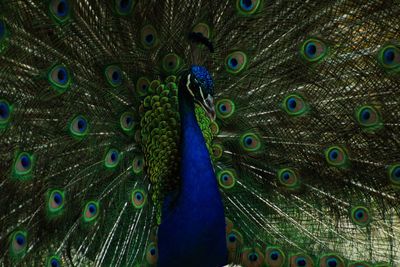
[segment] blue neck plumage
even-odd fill
[[[188,81],[182,81],[179,87],[179,108],[181,120],[181,156],[180,169],[181,185],[179,193],[173,205],[163,209],[162,220],[158,233],[159,259],[159,266],[221,266],[225,264],[227,255],[224,210],[215,175],[205,141],[195,115],[193,98],[185,87]]]
[[[195,115],[195,107],[193,97],[185,90],[179,89],[179,108],[181,120],[181,154],[180,175],[182,180],[181,183],[181,198],[185,200],[183,204],[188,204],[188,202],[200,202],[212,204],[216,201],[220,201],[220,194],[218,189],[216,180],[208,149]]]

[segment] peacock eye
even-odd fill
[[[338,264],[337,260],[333,258],[334,259],[328,259],[327,262],[327,266],[332,267],[336,267]]]
[[[64,192],[63,192],[60,190],[53,190],[49,192],[48,204],[50,213],[56,213],[60,211],[64,206]]]
[[[356,114],[358,123],[362,126],[369,129],[376,128],[380,126],[381,126],[381,122],[379,113],[377,111],[374,107],[370,106],[363,106],[358,109]]]
[[[51,256],[50,258],[49,256],[47,263],[48,261],[47,267],[61,267],[61,261],[59,257],[57,256]]]
[[[83,116],[79,115],[75,117],[71,120],[70,127],[69,126],[70,132],[71,134],[76,137],[82,137],[88,134],[88,125],[87,121]]]
[[[276,247],[271,247],[266,250],[266,257],[265,261],[268,266],[275,267],[281,267],[284,265],[286,257],[282,250]]]
[[[12,235],[11,240],[11,252],[13,256],[21,257],[26,251],[27,249],[27,233],[24,231],[17,231]]]
[[[287,113],[288,114],[292,116],[298,116],[303,114],[307,111],[307,107],[305,102],[301,96],[300,95],[296,95],[293,94],[289,95],[284,99],[283,104],[284,109]]]
[[[204,38],[210,39],[211,33],[210,27],[207,24],[203,23],[198,23],[198,24],[194,26],[192,30],[194,33],[198,33],[202,34]]]
[[[259,138],[256,134],[249,132],[250,133],[246,133],[241,136],[241,145],[243,149],[249,152],[253,152],[258,151],[261,147],[261,143]]]
[[[400,185],[400,164],[396,164],[389,167],[389,178],[391,182],[395,185]]]
[[[340,257],[338,255],[332,254],[326,254],[328,255],[323,255],[320,259],[320,266],[323,267],[344,267],[345,265],[344,260]]]
[[[143,155],[136,155],[133,160],[133,164],[132,165],[134,174],[140,174],[143,170],[145,161]]]
[[[235,111],[235,106],[234,102],[228,99],[221,99],[216,103],[217,111],[217,117],[223,119],[225,119],[231,117]]]
[[[227,246],[229,253],[231,253],[236,254],[237,249],[241,246],[243,242],[243,238],[240,232],[234,229],[232,229],[227,233],[226,240]]]
[[[141,31],[141,42],[144,47],[148,49],[152,48],[156,46],[158,42],[158,36],[157,32],[153,26],[149,25],[145,26],[144,26]]]
[[[0,100],[0,129],[1,127],[1,126],[6,124],[9,122],[11,115],[11,107],[9,103],[8,102],[4,100]]]
[[[165,55],[162,60],[162,66],[165,72],[166,71],[168,73],[172,73],[176,72],[179,68],[181,64],[181,60],[179,56],[173,53],[172,53]]]
[[[136,85],[136,93],[140,96],[145,96],[150,85],[150,81],[145,77],[141,77],[137,80]]]
[[[295,255],[291,257],[290,262],[291,263],[290,266],[301,267],[312,267],[314,264],[312,260],[309,256],[305,255]]]
[[[56,65],[49,71],[48,76],[48,81],[53,88],[61,92],[63,92],[69,88],[71,83],[71,78],[68,70],[65,66],[61,65]]]
[[[143,190],[139,189],[136,189],[132,191],[131,195],[131,199],[132,205],[137,209],[142,209],[146,202],[147,196]]]
[[[259,260],[258,259],[259,257],[257,253],[253,252],[254,253],[250,253],[248,256],[248,260],[251,262],[255,262]]]
[[[284,186],[289,189],[297,189],[299,186],[300,182],[298,176],[294,170],[287,168],[285,168],[278,171],[278,179],[280,183]]]
[[[244,266],[261,266],[264,260],[264,257],[260,250],[257,248],[252,249],[248,248],[242,251],[242,262]]]
[[[370,214],[368,208],[360,206],[357,206],[353,208],[352,207],[350,216],[353,223],[354,223],[360,226],[365,226],[369,224],[371,219],[370,216]]]
[[[307,39],[303,44],[301,50],[301,54],[306,60],[310,62],[314,62],[319,61],[325,57],[327,53],[327,47],[322,41],[315,39]]]
[[[233,188],[236,182],[236,174],[232,171],[228,170],[224,170],[224,171],[219,172],[217,176],[218,176],[218,181],[220,186],[225,189],[228,189]]]
[[[135,125],[134,122],[134,114],[130,112],[126,112],[122,114],[120,118],[120,125],[123,131],[126,132],[132,132],[132,129],[133,131]]]
[[[110,149],[107,153],[105,157],[104,163],[107,168],[115,168],[118,164],[120,159],[120,155],[118,151],[119,150],[114,149]]]
[[[89,201],[85,206],[83,213],[83,219],[85,222],[89,222],[93,221],[98,217],[99,213],[99,203],[95,201]]]
[[[56,21],[62,23],[69,19],[70,15],[70,5],[68,0],[51,0],[49,5],[51,15]]]
[[[251,15],[255,13],[258,9],[260,5],[261,1],[262,0],[237,0],[236,7],[240,14],[247,15]]]
[[[20,176],[28,174],[32,171],[33,166],[32,161],[32,157],[29,153],[23,152],[16,157],[14,164],[14,171],[17,176]]]
[[[210,125],[210,127],[211,131],[214,136],[218,135],[219,131],[220,131],[218,123],[217,123],[214,121],[212,121]]]
[[[132,12],[135,2],[134,0],[114,0],[115,4],[114,4],[116,12],[120,15],[123,16],[129,15]]]
[[[400,67],[400,49],[397,47],[393,45],[387,45],[380,50],[379,55],[379,60],[382,66],[387,69],[392,70],[396,69]]]
[[[123,77],[121,69],[117,66],[115,65],[111,65],[113,66],[108,66],[105,70],[105,76],[108,83],[113,87],[117,87],[121,85],[123,81]]]
[[[344,167],[348,162],[348,157],[346,152],[343,148],[336,146],[332,146],[325,151],[325,157],[328,163],[333,166],[340,167]]]
[[[223,153],[223,147],[219,144],[213,144],[212,149],[213,155],[215,158],[216,159],[222,158],[221,157]]]
[[[147,263],[149,263],[151,265],[155,265],[157,263],[158,257],[158,250],[156,244],[152,242],[153,243],[150,243],[147,249],[146,257]]]
[[[237,238],[235,234],[234,233],[230,233],[232,234],[228,235],[227,239],[229,243],[233,243],[236,242]]]
[[[237,74],[244,70],[247,64],[247,58],[246,54],[240,51],[235,51],[227,56],[225,60],[225,63],[226,69],[229,73],[233,74]]]

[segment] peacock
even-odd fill
[[[161,266],[191,266],[212,267],[230,265],[249,267],[379,267],[400,266],[400,7],[396,0],[330,0],[324,1],[304,0],[110,0],[106,1],[72,0],[1,0],[0,5],[0,266]]]

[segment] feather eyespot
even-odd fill
[[[235,51],[227,56],[225,60],[225,67],[228,73],[235,74],[237,74],[244,70],[248,62],[247,57],[247,55],[243,52],[239,51]]]
[[[264,261],[264,256],[260,250],[260,249],[256,247],[257,248],[245,248],[242,252],[242,263],[244,267],[261,267]]]
[[[85,117],[79,115],[75,117],[74,117],[71,122],[69,128],[71,134],[75,137],[82,137],[88,134],[88,123]]]
[[[374,107],[370,106],[362,106],[357,110],[356,114],[358,123],[363,127],[366,129],[371,130],[379,128],[382,126],[380,115],[376,109]]]
[[[106,168],[114,168],[118,165],[120,158],[120,154],[118,150],[114,149],[109,149],[105,157],[104,162]]]
[[[16,177],[22,179],[31,173],[33,168],[33,156],[30,154],[26,152],[20,152],[16,157],[14,161],[14,169],[13,171]]]
[[[136,85],[136,92],[139,96],[143,96],[147,95],[147,91],[150,85],[150,81],[145,77],[141,77],[137,80]]]
[[[25,253],[28,247],[27,232],[25,231],[17,231],[13,233],[11,237],[10,248],[11,255],[14,257],[18,257],[18,258],[22,257]]]
[[[131,192],[131,201],[133,206],[137,209],[141,209],[146,204],[147,196],[145,192],[143,190],[139,189],[136,189]]]
[[[84,222],[91,222],[95,220],[98,217],[99,213],[99,203],[95,201],[91,201],[87,202],[84,208],[83,214],[83,218]]]
[[[119,67],[115,65],[111,65],[111,66],[106,67],[104,74],[109,85],[110,85],[113,87],[117,87],[121,85],[123,81],[123,76],[122,71]]]
[[[350,217],[353,222],[354,223],[358,225],[363,227],[367,225],[371,222],[371,216],[369,211],[368,208],[361,206],[355,206],[357,207],[353,207],[350,212]]]
[[[328,163],[329,164],[336,167],[345,167],[348,163],[348,156],[346,150],[338,146],[331,146],[333,147],[329,147],[325,152],[325,156],[326,160]]]
[[[68,0],[51,0],[49,6],[51,15],[57,22],[62,23],[66,21],[70,18],[70,4]]]
[[[380,50],[379,55],[379,60],[381,64],[385,69],[390,70],[397,70],[400,66],[400,49],[397,47],[393,45],[387,45]]]
[[[134,114],[131,112],[124,112],[120,117],[120,125],[123,131],[126,132],[132,132],[134,128],[135,125],[134,120]]]
[[[213,120],[210,124],[210,128],[213,135],[214,136],[218,135],[218,134],[220,130],[219,125],[214,121]]]
[[[209,26],[205,23],[198,23],[193,27],[192,31],[196,33],[200,33],[204,37],[208,39],[210,39],[211,35],[211,31]]]
[[[258,135],[255,134],[250,132],[251,133],[246,133],[242,135],[240,141],[241,145],[244,150],[250,152],[255,152],[261,149],[261,143],[259,138]]]
[[[151,242],[148,247],[147,249],[146,258],[147,262],[151,265],[153,265],[157,263],[158,257],[158,250],[157,245],[153,242]]]
[[[0,128],[2,128],[6,126],[9,122],[11,117],[12,109],[11,105],[5,100],[1,100],[0,98]]]
[[[48,73],[48,81],[53,88],[62,93],[63,92],[70,88],[71,82],[71,76],[69,70],[63,65],[54,65],[56,66],[52,67]]]
[[[326,254],[321,257],[319,261],[319,266],[322,267],[345,267],[345,264],[343,259],[339,256],[335,254]]]
[[[135,2],[134,0],[115,0],[114,2],[114,6],[116,11],[118,15],[124,16],[128,15],[132,12]]]
[[[284,265],[286,257],[284,253],[280,248],[276,247],[270,247],[266,250],[265,259],[265,263],[270,267],[281,267]]]
[[[151,25],[147,25],[143,27],[141,31],[141,42],[144,48],[150,49],[154,47],[158,44],[158,36],[157,32],[153,26]]]
[[[397,186],[400,186],[400,164],[395,164],[389,167],[389,178],[392,183]]]
[[[295,171],[291,169],[287,168],[285,168],[278,171],[278,179],[280,183],[281,184],[287,188],[290,189],[296,189],[299,187],[300,183],[299,178]]]
[[[54,256],[50,256],[47,261],[47,267],[61,267],[61,265],[62,267],[61,260],[58,256],[52,255]]]
[[[179,56],[173,53],[171,53],[166,55],[165,55],[162,60],[162,66],[164,71],[168,73],[173,73],[177,71],[180,67],[181,63],[181,60]]]
[[[322,60],[327,54],[327,47],[324,42],[321,41],[316,39],[307,39],[303,44],[301,48],[301,54],[303,58],[310,62],[316,62]]]
[[[290,261],[290,266],[297,267],[310,267],[314,266],[313,260],[307,255],[297,254],[299,255],[295,255],[291,256]]]
[[[213,144],[212,148],[212,152],[215,159],[220,159],[223,153],[223,149],[221,145],[217,144]]]
[[[220,186],[225,189],[229,189],[235,186],[236,180],[236,175],[233,171],[229,170],[225,170],[220,172],[219,172],[217,176],[218,176],[218,181]]]
[[[255,13],[256,13],[260,6],[261,2],[261,0],[237,0],[236,5],[236,7],[240,14],[245,15],[251,15]]]
[[[307,106],[303,98],[299,95],[291,94],[286,97],[283,102],[283,106],[288,115],[294,116],[298,116],[303,114],[306,113],[307,109]]]
[[[217,117],[221,119],[225,119],[231,117],[235,111],[235,106],[234,102],[228,99],[220,99],[216,104],[217,113]]]
[[[145,161],[143,155],[136,155],[133,160],[133,161],[132,165],[134,174],[138,174],[142,173],[145,163]]]
[[[65,196],[63,191],[54,189],[56,190],[53,190],[49,191],[48,196],[48,201],[47,199],[48,205],[48,210],[50,214],[57,214],[63,209],[64,205],[64,200]]]
[[[232,229],[227,235],[226,240],[229,258],[229,261],[232,261],[236,259],[238,252],[241,247],[243,243],[243,238],[240,232],[235,229]]]

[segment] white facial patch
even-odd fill
[[[190,88],[191,80],[190,82],[191,74],[189,74],[187,78],[187,81],[186,86],[190,94],[194,97],[194,94]]]

